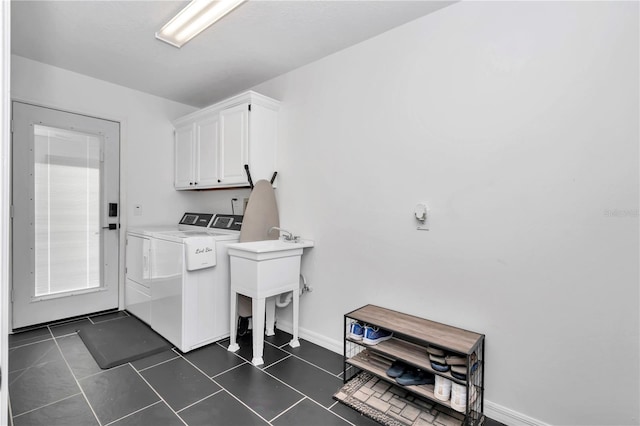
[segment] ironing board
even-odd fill
[[[279,227],[279,215],[274,191],[270,182],[266,180],[259,180],[253,187],[243,219],[243,223],[239,240],[239,243],[268,240],[277,240],[279,236],[279,230],[268,231],[273,227]],[[251,305],[251,314],[253,321],[253,354],[256,365],[262,364],[262,354],[264,341],[265,315],[266,317],[266,336],[275,335],[274,325],[275,321],[275,297],[270,297],[266,299],[253,299],[232,291],[231,302],[230,342],[228,350],[234,352],[239,349],[236,339],[237,331],[236,327],[238,312],[244,317],[248,311],[247,305]],[[298,306],[298,294],[293,294],[294,316]],[[297,329],[293,340],[297,343]]]

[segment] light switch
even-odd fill
[[[138,204],[136,205],[134,205],[134,210],[133,215],[136,216],[142,216],[142,206]]]

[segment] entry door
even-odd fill
[[[118,307],[119,215],[119,123],[13,101],[12,108],[13,125],[12,140],[12,277],[13,329]]]

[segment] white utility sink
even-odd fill
[[[302,248],[314,247],[314,242],[309,240],[301,240],[297,242],[280,240],[265,240],[261,241],[228,244],[229,256],[236,256],[248,259],[260,260],[291,256],[295,256],[302,253]]]
[[[267,298],[291,291],[293,295],[293,338],[290,343],[290,347],[298,347],[298,315],[300,266],[303,249],[315,246],[314,242],[309,240],[301,240],[297,242],[280,240],[266,240],[262,241],[229,244],[227,247],[230,258],[231,278],[231,310],[230,343],[228,350],[234,352],[240,349],[236,342],[237,306],[237,294],[242,294],[252,298],[253,346],[253,355],[252,364],[257,365],[263,364],[263,353],[265,317],[265,311],[267,316],[267,335],[273,334],[273,322],[275,314],[275,304],[270,302],[269,309],[265,309]]]

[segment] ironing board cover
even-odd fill
[[[279,227],[279,215],[274,190],[270,183],[266,180],[259,180],[255,185],[250,195],[247,207],[244,213],[243,222],[240,234],[239,242],[249,242],[267,240],[274,240],[279,238],[279,233],[276,229],[269,234],[269,229],[275,226]]]
[[[266,180],[259,180],[255,185],[250,195],[247,207],[244,213],[243,222],[240,234],[239,242],[249,242],[267,240],[274,240],[279,238],[279,231],[275,230],[269,233],[270,228],[279,226],[279,215],[274,190],[270,182]],[[251,317],[251,300],[245,296],[239,295],[238,300],[238,314],[242,317]]]

